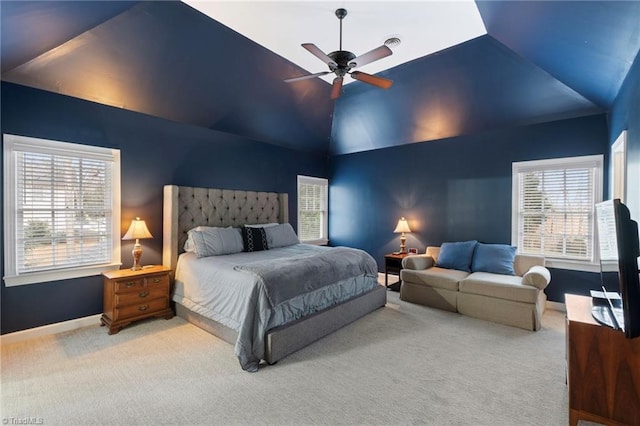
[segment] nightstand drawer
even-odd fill
[[[131,291],[140,290],[144,288],[145,284],[145,278],[139,278],[137,279],[131,279],[116,281],[115,284],[115,292],[118,293],[126,291]]]
[[[170,282],[170,278],[168,274],[158,274],[147,277],[143,277],[135,279],[128,279],[116,281],[115,286],[115,292],[120,293],[134,291],[139,291],[148,287],[164,287],[168,286]]]
[[[131,305],[114,309],[115,313],[114,321],[131,318],[148,314],[168,308],[168,299],[164,296],[163,298],[145,301]]]
[[[115,295],[115,303],[116,307],[122,307],[122,306],[145,302],[154,299],[164,297],[169,293],[169,286],[167,282],[166,285],[155,285],[152,287],[143,288],[133,292],[132,291],[121,293]]]
[[[145,277],[146,285],[152,287],[159,286],[159,287],[164,285],[168,286],[170,283],[170,276],[167,274],[160,274],[156,275],[150,276],[146,278]]]

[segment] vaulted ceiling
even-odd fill
[[[332,154],[343,154],[463,135],[500,128],[601,113],[609,110],[640,49],[640,1],[476,1],[487,34],[380,72],[376,75],[394,80],[394,86],[385,91],[357,81],[344,87],[340,99],[330,100],[331,85],[320,78],[286,85],[282,79],[319,70],[305,70],[182,2],[40,1],[0,2],[2,80],[177,121],[231,133],[295,149]],[[310,8],[313,3],[299,2],[296,7]],[[279,25],[272,30],[287,33],[287,29]],[[439,2],[428,2],[429,7],[438,7]]]

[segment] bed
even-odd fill
[[[163,264],[175,271],[175,283],[172,298],[175,303],[177,315],[233,345],[241,366],[248,371],[257,371],[261,360],[271,364],[386,304],[386,288],[377,284],[377,269],[370,256],[360,250],[311,246],[298,244],[250,253],[232,253],[227,255],[198,258],[194,253],[184,253],[184,246],[190,229],[200,226],[225,228],[232,227],[237,228],[247,224],[288,223],[288,194],[203,188],[168,185],[164,187]],[[305,293],[290,295],[286,292],[295,286],[269,283],[270,271],[264,268],[288,270],[292,279],[308,289]],[[311,266],[316,257],[333,269],[331,274],[313,274],[304,276],[290,265]],[[335,276],[336,282],[322,283],[320,277]],[[345,269],[354,270],[356,266],[361,269],[352,276],[346,274]],[[362,259],[362,265],[355,265],[358,258]]]

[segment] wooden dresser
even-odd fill
[[[640,338],[626,339],[623,332],[601,325],[591,317],[591,297],[565,294],[567,315],[567,373],[569,392],[569,424],[573,426],[580,420],[595,422],[607,425],[640,425]]]
[[[174,314],[170,306],[171,274],[171,269],[161,266],[151,266],[135,271],[128,269],[117,270],[104,273],[104,309],[100,324],[108,327],[108,334],[118,333],[122,328],[135,321],[151,317],[162,317],[168,319],[172,318]]]

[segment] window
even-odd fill
[[[95,275],[109,269],[116,269],[120,263],[120,154],[117,150],[4,134],[4,210],[5,284],[9,286]]]
[[[603,158],[599,155],[513,163],[513,171],[512,244],[517,245],[519,253],[545,256],[548,266],[570,269],[599,271],[596,267],[598,261],[594,249],[595,221],[594,215],[595,203],[602,201],[602,178]]]
[[[303,176],[298,176],[298,232],[300,241],[305,243],[314,244],[326,244],[328,241],[328,207],[328,179]]]

